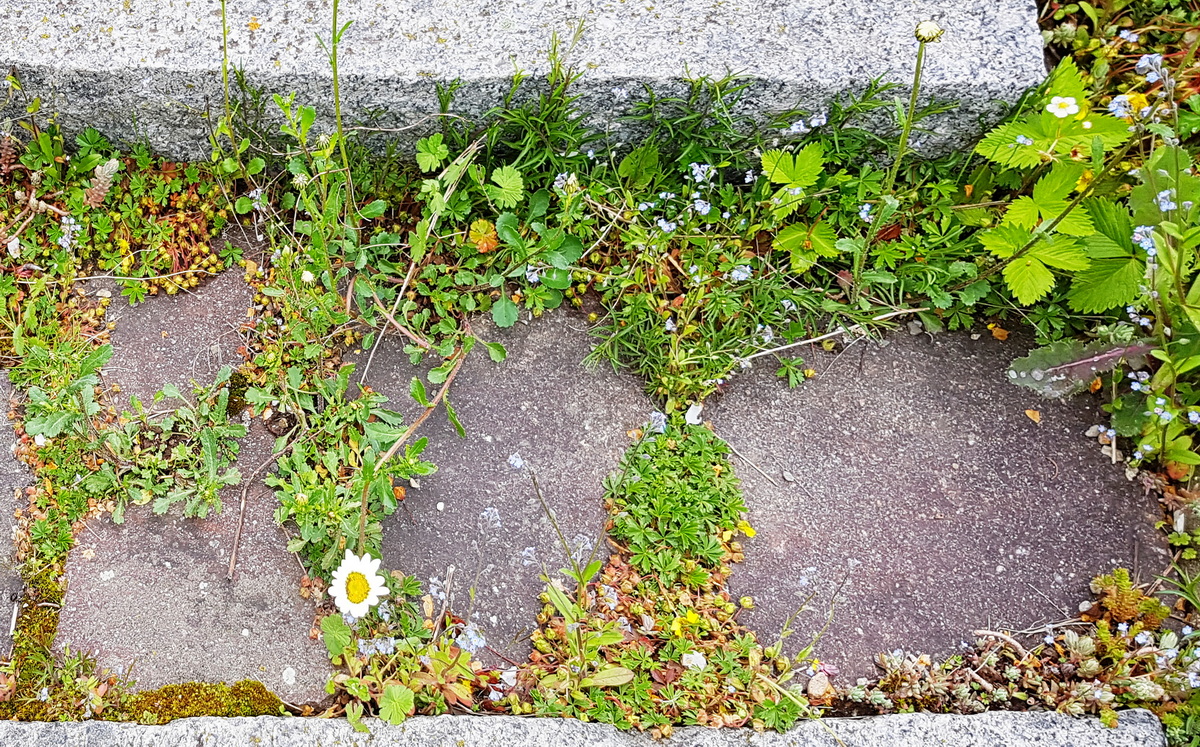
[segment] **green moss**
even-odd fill
[[[14,632],[12,654],[8,671],[17,673],[15,687],[12,697],[0,704],[0,719],[34,721],[53,720],[48,703],[37,699],[38,691],[49,679],[57,663],[51,650],[59,621],[59,609],[65,592],[59,583],[60,575],[56,569],[48,568],[40,573],[26,579],[24,603]]]
[[[233,418],[239,416],[246,406],[245,395],[249,388],[250,384],[249,379],[240,371],[235,370],[231,375],[228,385],[229,391],[229,396],[227,406],[227,413],[228,417]]]
[[[283,715],[284,709],[282,701],[258,681],[243,680],[231,686],[225,684],[189,683],[166,685],[156,690],[143,692],[133,696],[124,710],[132,718],[143,723],[165,723],[178,718],[206,716],[236,717],[240,716]]]

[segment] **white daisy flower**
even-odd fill
[[[315,280],[315,276],[312,272],[308,270],[303,270],[301,277],[302,281],[306,283],[313,283]]]
[[[1047,105],[1046,110],[1059,118],[1064,118],[1078,113],[1081,110],[1074,97],[1056,97],[1051,98],[1051,103]]]
[[[376,574],[382,561],[365,554],[360,557],[347,550],[344,559],[333,575],[329,590],[339,611],[358,617],[365,616],[371,607],[378,603],[388,593],[383,576]]]

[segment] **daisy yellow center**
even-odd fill
[[[369,594],[370,588],[370,584],[365,575],[358,572],[352,572],[348,574],[346,581],[346,595],[349,601],[354,604],[360,603],[366,600]]]

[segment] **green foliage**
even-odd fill
[[[707,583],[710,571],[719,566],[726,551],[721,534],[738,530],[744,508],[728,456],[728,447],[703,426],[686,426],[646,438],[625,456],[620,471],[606,480],[606,498],[616,512],[610,533],[614,540],[627,547],[633,567],[643,574],[654,575],[668,584],[679,582],[695,587]]]
[[[173,505],[183,503],[183,516],[203,518],[222,511],[220,492],[224,487],[241,483],[241,474],[232,464],[238,452],[237,440],[247,434],[245,425],[229,422],[230,368],[224,367],[210,386],[195,390],[195,406],[171,384],[155,395],[155,403],[171,400],[181,403],[173,412],[155,419],[147,418],[140,403],[135,401],[136,412],[123,429],[109,432],[104,443],[119,461],[117,480],[122,488],[111,514],[114,522],[122,524],[127,503],[141,506],[151,502],[154,513],[165,514]]]
[[[302,381],[300,368],[288,369],[289,386],[280,395],[277,416],[294,425],[276,440],[274,451],[280,454],[277,473],[267,477],[267,484],[275,489],[280,503],[275,515],[278,524],[295,528],[287,549],[300,555],[323,575],[333,572],[348,547],[356,552],[361,522],[368,552],[379,557],[383,517],[395,512],[399,504],[393,487],[402,485],[402,481],[432,473],[436,466],[419,458],[427,443],[424,438],[406,446],[392,459],[381,464],[379,460],[405,431],[400,415],[381,406],[387,401],[385,396],[369,391],[352,400],[346,397],[354,367],[346,365],[333,378]],[[248,402],[265,404],[273,400],[271,392],[252,387],[247,393]]]

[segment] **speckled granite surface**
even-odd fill
[[[177,720],[162,727],[113,722],[51,723],[0,722],[0,747],[27,747],[31,745],[135,745],[139,747],[252,744],[284,746],[337,745],[344,747],[473,747],[502,744],[542,747],[585,745],[597,747],[880,747],[1165,747],[1166,741],[1157,717],[1145,710],[1122,711],[1117,728],[1104,727],[1095,717],[1077,718],[1055,713],[994,712],[977,715],[900,714],[860,719],[827,719],[821,722],[805,721],[786,733],[755,733],[748,729],[679,728],[671,739],[654,740],[645,732],[621,732],[605,724],[583,723],[573,719],[459,716],[416,717],[394,727],[373,719],[364,719],[370,733],[356,733],[345,719],[281,718],[198,718]]]
[[[938,121],[926,144],[958,142],[974,135],[1045,73],[1033,0],[835,2],[828,0],[658,0],[641,4],[622,0],[385,0],[374,3],[341,3],[341,21],[353,20],[340,51],[343,104],[352,121],[378,112],[378,126],[421,125],[401,136],[413,138],[434,127],[428,117],[438,111],[435,82],[463,81],[453,109],[473,116],[500,102],[516,67],[536,75],[544,72],[553,32],[568,45],[581,21],[584,30],[568,59],[588,72],[575,90],[594,127],[620,134],[616,118],[630,111],[647,82],[666,95],[683,93],[685,74],[720,76],[731,70],[755,80],[744,107],[757,114],[800,106],[819,111],[833,95],[860,90],[878,74],[900,82],[909,80],[917,49],[912,31],[919,20],[936,19],[947,31],[928,54],[924,91],[933,96],[961,101],[961,110]],[[68,130],[91,124],[121,141],[142,136],[172,157],[206,157],[210,122],[200,115],[221,108],[222,23],[219,0],[72,0],[50,4],[33,0],[9,0],[0,19],[0,67],[15,67],[29,94],[43,96],[46,112],[57,111]],[[297,101],[314,104],[327,116],[332,108],[329,67],[318,37],[330,36],[330,0],[244,0],[231,4],[228,19],[230,60],[244,69],[251,84],[273,92],[297,91]]]

